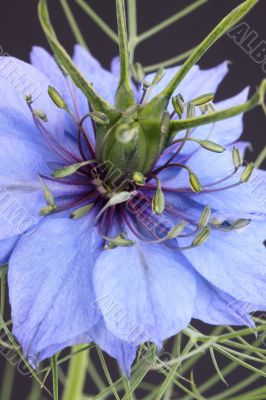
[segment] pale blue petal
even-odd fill
[[[10,256],[18,240],[18,237],[13,237],[5,240],[1,240],[0,243],[0,265],[8,263]]]
[[[193,308],[195,292],[195,281],[189,265],[184,259],[165,247],[137,242],[134,246],[127,248],[119,248],[102,252],[96,263],[94,282],[97,301],[104,317],[107,328],[117,337],[135,346],[148,340],[160,345],[163,340],[177,333],[189,324]]]
[[[115,102],[115,95],[118,84],[118,77],[114,75],[110,72],[104,69],[96,59],[85,49],[79,45],[76,45],[75,48],[73,59],[75,63],[82,73],[93,85],[96,91],[106,100],[113,105]]]
[[[33,46],[32,50],[30,55],[32,64],[40,71],[47,76],[52,85],[57,89],[60,94],[64,99],[69,108],[72,112],[77,118],[77,119],[81,119],[86,112],[87,114],[87,107],[88,107],[86,98],[83,93],[77,90],[77,89],[69,77],[67,78],[65,77],[59,68],[54,59],[46,50],[37,46]],[[75,139],[77,138],[77,127],[68,113],[65,113],[65,137]],[[77,115],[77,112],[80,112],[80,115]],[[70,141],[69,145],[72,143]],[[78,146],[74,146],[75,148]]]
[[[216,287],[203,278],[199,275],[196,276],[197,288],[196,297],[193,315],[193,317],[209,324],[216,325],[233,325],[237,326],[240,325],[255,326],[250,316],[249,313],[254,310],[254,307],[250,307],[247,303],[241,302]]]
[[[69,96],[66,83],[66,80],[51,54],[43,48],[38,46],[33,46],[30,56],[31,64],[38,70],[48,78],[51,84],[55,86],[62,96],[68,95]]]
[[[104,351],[112,357],[117,360],[122,371],[129,378],[130,374],[131,367],[136,356],[137,347],[119,339],[107,329],[104,320],[102,320],[89,331],[89,335],[96,344]]]
[[[239,139],[243,132],[244,126],[243,117],[243,113],[234,117],[218,122],[214,124],[210,124],[196,128],[191,132],[191,136],[200,139],[207,139],[217,143],[224,146],[233,143]],[[215,103],[215,107],[217,111],[232,107],[237,106],[246,102],[248,98],[249,88],[245,88],[242,92],[233,97],[221,102]],[[198,145],[192,142],[187,142],[183,149],[182,153],[187,154],[191,153]],[[178,136],[180,139],[180,134]]]
[[[92,279],[93,269],[100,245],[97,230],[93,226],[94,215],[85,219],[75,221],[68,219],[48,219],[43,222],[30,235],[21,238],[12,255],[10,260],[8,277],[13,325],[13,332],[21,345],[25,354],[35,358],[40,362],[47,354],[47,349],[55,346],[63,348],[65,344],[84,334],[96,324],[100,317],[99,310],[94,306],[95,300]]]
[[[239,301],[258,305],[258,309],[264,309],[266,304],[266,250],[261,241],[251,228],[246,229],[234,232],[225,232],[213,230],[209,239],[203,246],[184,251],[184,256],[188,259],[193,266],[204,278],[217,287],[235,298]]]
[[[191,100],[201,95],[208,93],[215,93],[218,87],[224,78],[228,71],[228,64],[229,63],[225,62],[213,68],[205,70],[201,70],[198,66],[194,66],[188,73],[176,90],[175,89],[174,95],[181,93],[184,98],[186,102]],[[177,71],[181,68],[179,67],[174,67],[166,69],[166,73],[162,80],[156,85],[152,92],[152,97],[161,92],[174,76]],[[155,75],[155,72],[146,76],[145,80],[152,81]]]
[[[118,55],[117,57],[113,58],[111,62],[111,73],[119,78],[120,70],[120,59]]]
[[[229,217],[238,218],[251,218],[261,219],[265,218],[266,210],[266,172],[261,170],[255,170],[249,182],[237,186],[232,188],[216,192],[188,193],[186,196],[200,204],[207,205]],[[234,171],[234,167],[232,157],[233,146],[227,146],[226,151],[220,154],[209,152],[203,149],[199,149],[189,160],[187,164],[197,175],[202,185],[208,189],[208,185],[228,176]],[[188,175],[187,171],[183,169],[178,172],[177,168],[175,173],[169,174],[170,178],[165,182],[165,186],[174,188],[178,188],[182,187],[189,188]],[[242,167],[238,172],[229,179],[215,186],[209,187],[209,190],[220,188],[235,184],[239,182],[241,173],[244,171]],[[242,142],[237,142],[236,144],[243,156],[245,150],[248,146],[248,143]]]
[[[65,116],[65,112],[55,107],[48,94],[48,87],[50,83],[48,78],[31,65],[12,57],[2,57],[0,65],[0,108],[1,132],[5,132],[6,128],[13,127],[21,136],[20,123],[14,127],[13,117],[15,116],[16,120],[21,122],[22,126],[28,128],[24,132],[25,136],[30,140],[39,136],[40,134],[35,125],[30,111],[23,97],[25,95],[32,94],[34,102],[32,106],[35,109],[39,109],[47,114],[48,120],[45,126],[55,137],[60,138],[64,134]]]

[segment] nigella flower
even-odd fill
[[[253,165],[241,166],[248,143],[239,141],[243,128],[242,113],[224,121],[185,130],[186,122],[178,134],[169,135],[172,121],[176,126],[186,120],[193,124],[202,111],[206,117],[213,112],[213,96],[228,70],[227,62],[207,71],[194,66],[174,92],[171,106],[164,106],[163,114],[151,100],[160,94],[180,68],[173,68],[147,76],[142,87],[131,83],[133,90],[121,85],[119,59],[112,61],[111,72],[107,71],[83,48],[76,46],[73,61],[85,78],[92,82],[94,90],[111,105],[118,104],[116,112],[105,113],[95,109],[66,73],[44,49],[36,47],[31,52],[32,66],[12,58],[2,59],[2,67],[12,63],[32,82],[37,83],[40,91],[36,97],[28,93],[22,98],[5,74],[6,68],[1,68],[1,169],[2,205],[8,200],[15,209],[11,215],[1,206],[1,263],[9,263],[8,277],[14,334],[31,363],[35,365],[70,345],[92,341],[118,360],[123,371],[128,375],[139,344],[149,341],[160,347],[163,341],[187,327],[193,317],[210,324],[253,325],[249,312],[265,309],[266,289],[265,237],[266,205],[265,171],[253,170]],[[249,93],[246,89],[235,97],[214,105],[218,110],[245,104]],[[149,104],[153,104],[153,112],[158,112],[158,118],[145,117]],[[117,87],[129,95],[119,99]],[[187,119],[177,120],[187,113]]]

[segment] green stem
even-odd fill
[[[266,158],[266,145],[258,157],[255,163],[256,168],[259,168],[262,164]]]
[[[62,8],[63,8],[64,12],[69,24],[75,38],[77,42],[78,43],[82,46],[88,50],[89,50],[85,40],[83,36],[75,19],[70,7],[69,6],[67,0],[60,0]]]
[[[116,400],[120,400],[120,398],[115,387],[111,377],[107,366],[102,352],[97,346],[97,350],[100,361],[105,374],[107,380],[109,385],[110,385],[111,389]]]
[[[101,17],[99,17],[97,13],[83,0],[76,0],[76,2],[91,19],[105,32],[107,36],[117,44],[118,44],[118,37],[114,31],[109,27]]]
[[[215,42],[220,38],[233,26],[245,16],[256,4],[260,0],[245,0],[241,5],[236,8],[221,21],[211,32],[200,44],[183,65],[176,74],[161,94],[157,95],[155,99],[159,97],[164,96],[170,98],[176,88],[180,83],[189,71],[200,59]]]
[[[108,114],[114,112],[111,105],[107,102],[96,92],[91,83],[86,80],[81,73],[77,68],[70,57],[62,46],[57,39],[56,35],[51,23],[47,6],[47,0],[40,0],[38,7],[39,18],[43,29],[49,43],[53,50],[57,60],[64,68],[70,76],[77,87],[82,90],[94,108],[98,111],[104,112]]]
[[[263,80],[258,90],[247,102],[237,106],[223,110],[214,112],[196,117],[185,119],[183,120],[171,121],[170,125],[170,129],[171,133],[174,133],[185,129],[192,128],[216,122],[233,117],[237,115],[248,111],[252,109],[258,105],[262,105],[264,101],[264,97],[266,89],[266,80]]]
[[[15,372],[16,370],[14,366],[7,361],[5,367],[5,369],[2,383],[1,387],[1,391],[0,398],[6,400],[10,400],[11,398],[12,393],[13,389],[13,385],[15,377]]]
[[[32,382],[31,390],[28,398],[26,399],[29,400],[38,400],[42,398],[41,395],[41,387],[34,379]]]
[[[132,64],[134,60],[134,54],[135,48],[138,42],[137,33],[137,11],[136,0],[127,0],[128,15],[129,35],[129,42],[130,60]]]
[[[193,48],[175,57],[169,59],[162,62],[144,67],[144,71],[147,73],[152,72],[159,69],[161,67],[165,68],[170,66],[175,65],[180,62],[184,60],[190,56],[195,49],[196,48]]]
[[[128,48],[127,31],[126,20],[125,7],[124,0],[116,0],[117,19],[118,31],[119,42],[120,62],[120,79],[116,95],[116,101],[119,108],[123,110],[127,109],[130,105],[134,104],[134,96],[133,91],[131,87],[130,76],[129,53]]]
[[[4,317],[5,303],[6,284],[6,278],[7,277],[3,276],[0,278],[1,280],[1,291],[0,298],[1,296],[0,307],[0,312],[2,316],[3,317]]]
[[[87,371],[88,352],[89,351],[85,350],[72,357],[69,368],[66,384],[63,395],[63,400],[79,400],[81,399],[85,383]],[[81,350],[83,346],[77,346],[72,349],[73,354],[76,350]]]
[[[222,400],[230,398],[228,397],[230,396],[240,392],[244,389],[245,389],[250,385],[260,378],[261,378],[260,375],[254,374],[248,377],[247,377],[243,380],[237,384],[230,388],[226,389],[225,393],[221,393],[211,398],[211,400]],[[263,371],[266,371],[266,367],[262,368]]]
[[[172,24],[176,22],[189,14],[210,0],[198,0],[193,2],[193,3],[177,13],[169,18],[143,33],[138,37],[138,43],[139,43],[145,40],[158,33]]]
[[[58,384],[58,371],[57,360],[57,356],[53,356],[51,359],[52,374],[53,386],[53,398],[54,400],[58,400],[59,399]]]

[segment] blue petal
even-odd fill
[[[115,100],[115,95],[118,84],[118,77],[114,75],[110,72],[101,67],[100,63],[85,49],[79,45],[76,45],[75,48],[73,59],[75,63],[82,73],[93,85],[98,93],[108,101],[109,103],[114,104]]]
[[[18,237],[13,237],[5,240],[1,240],[0,243],[0,264],[4,264],[8,263],[10,256],[18,240]]]
[[[104,317],[107,328],[117,337],[136,346],[148,340],[160,345],[163,340],[177,333],[189,324],[193,309],[195,290],[195,284],[193,272],[191,272],[190,267],[183,257],[179,256],[161,245],[153,245],[137,242],[134,246],[127,248],[119,248],[102,252],[96,263],[94,279],[95,290],[97,301]]]
[[[137,347],[130,344],[126,342],[121,340],[111,333],[106,327],[104,320],[102,320],[89,331],[89,335],[96,344],[104,351],[117,360],[123,373],[129,378],[131,367],[136,356]]]
[[[12,309],[13,332],[22,346],[24,353],[37,362],[42,360],[47,354],[47,349],[54,347],[61,348],[87,332],[98,322],[100,315],[94,304],[95,300],[92,279],[93,269],[100,245],[97,231],[93,226],[93,215],[85,219],[74,221],[67,219],[48,219],[39,225],[32,234],[21,238],[12,255],[10,261],[8,277],[10,296],[10,301]]]
[[[119,78],[120,72],[120,59],[118,55],[117,57],[113,58],[111,62],[111,73]]]
[[[47,52],[44,48],[38,46],[34,46],[31,51],[30,56],[31,64],[38,70],[48,78],[51,84],[55,86],[62,96],[66,95],[68,91],[67,88],[66,81],[63,75],[51,54]]]
[[[222,121],[196,128],[191,135],[192,136],[199,139],[207,139],[215,142],[222,145],[226,145],[231,144],[238,140],[242,134],[244,126],[243,119],[243,113],[231,118]],[[219,103],[215,103],[215,107],[217,110],[221,110],[239,105],[244,103],[248,100],[249,88],[245,88],[244,90],[235,96]],[[192,142],[187,142],[183,150],[183,153],[188,154],[194,150],[197,145]]]
[[[209,324],[216,325],[245,325],[253,327],[254,323],[249,314],[249,313],[255,309],[246,303],[241,302],[211,284],[199,275],[197,275],[196,278],[197,286],[197,290],[193,315],[193,317]]]
[[[15,136],[24,134],[23,138],[27,138],[33,140],[40,135],[36,128],[30,111],[23,97],[25,95],[32,94],[34,102],[32,106],[35,109],[40,109],[47,114],[48,121],[45,125],[48,130],[56,137],[62,137],[64,132],[65,116],[65,112],[55,107],[48,94],[48,87],[50,82],[45,75],[44,75],[31,65],[17,59],[10,57],[2,57],[0,67],[0,114],[1,128],[2,132],[9,131],[13,132]],[[23,131],[19,128],[21,123]]]
[[[176,90],[174,94],[181,93],[186,101],[189,101],[203,94],[210,93],[215,93],[218,87],[224,78],[228,71],[228,64],[229,63],[225,62],[213,68],[205,70],[201,70],[198,66],[194,66],[188,73]],[[170,81],[178,70],[181,68],[179,67],[175,67],[166,69],[166,73],[162,80],[156,85],[152,92],[152,97],[161,92]],[[147,75],[145,79],[151,82],[156,73],[152,73]]]
[[[250,227],[236,232],[230,232],[212,231],[210,238],[205,244],[197,248],[185,251],[184,255],[198,272],[207,280],[218,288],[232,296],[239,301],[257,305],[258,309],[264,309],[266,305],[266,250],[262,242]]]
[[[32,64],[40,71],[47,76],[52,85],[57,89],[60,94],[64,99],[69,108],[75,116],[79,119],[88,111],[88,106],[86,98],[75,86],[69,77],[67,78],[65,77],[59,68],[54,59],[46,50],[38,46],[34,46],[31,52],[30,56]],[[77,135],[77,127],[68,113],[65,113],[65,133],[66,139],[76,139]],[[81,115],[77,115],[77,111],[80,111]],[[90,131],[92,128],[90,125]],[[71,144],[71,140],[69,144]]]
[[[187,194],[187,197],[198,203],[209,206],[213,209],[223,213],[225,217],[240,218],[248,218],[261,219],[265,218],[266,210],[266,188],[265,181],[266,172],[261,170],[255,170],[248,183],[245,183],[229,189],[219,191],[195,193]],[[211,184],[229,175],[234,171],[234,167],[232,159],[232,152],[233,146],[228,146],[225,152],[220,154],[209,152],[203,149],[199,149],[189,160],[187,164],[197,175],[202,185],[207,187]],[[170,179],[165,182],[165,186],[180,188],[181,187],[189,188],[187,171],[181,169],[177,174],[172,174]],[[221,188],[238,183],[243,169],[242,167],[238,172],[229,179],[215,186],[209,187],[209,190]],[[239,142],[235,144],[243,155],[245,149],[248,145],[248,143]]]

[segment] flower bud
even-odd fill
[[[240,182],[243,183],[247,183],[250,178],[255,168],[255,165],[253,163],[249,163],[246,167],[242,174],[240,178]]]
[[[61,95],[60,95],[56,89],[51,86],[49,86],[48,89],[48,93],[51,99],[56,106],[61,109],[66,109],[67,107],[67,106],[64,100]]]

